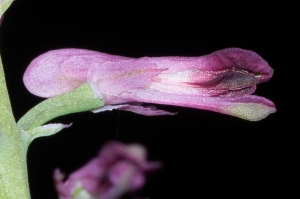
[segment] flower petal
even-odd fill
[[[135,113],[144,115],[148,116],[152,116],[167,115],[174,115],[177,113],[174,113],[162,110],[157,110],[156,107],[152,106],[148,106],[146,107],[133,105],[129,105],[119,108],[119,110],[121,110],[130,111]]]
[[[173,115],[177,113],[172,113],[167,111],[161,110],[157,110],[156,107],[152,106],[150,106],[144,107],[140,105],[143,103],[135,103],[133,104],[129,104],[111,105],[107,105],[99,109],[93,111],[93,113],[97,113],[105,111],[110,111],[114,109],[119,110],[130,111],[135,113],[144,115],[149,116],[169,115]]]
[[[43,97],[51,97],[74,89],[87,81],[88,70],[92,67],[99,67],[103,62],[108,61],[117,61],[121,60],[126,59],[125,57],[109,55],[104,53],[101,53],[94,51],[79,49],[61,49],[59,50],[53,50],[45,53],[39,56],[32,61],[26,70],[23,77],[23,81],[27,89],[32,93],[38,96]]]
[[[256,121],[260,120],[264,118],[270,114],[276,112],[275,105],[270,101],[262,97],[251,95],[247,95],[239,97],[201,97],[194,95],[180,95],[162,92],[153,90],[147,91],[140,89],[136,89],[129,93],[122,93],[121,97],[127,100],[132,100],[147,103],[151,103],[180,106],[200,109],[213,111],[238,117],[244,119],[252,121]]]
[[[136,88],[146,88],[151,83],[153,78],[160,74],[160,73],[167,69],[157,69],[156,64],[150,63],[142,65],[134,59],[128,59],[126,60],[122,60],[115,62],[108,61],[101,64],[101,66],[91,67],[89,72],[88,81],[95,93],[95,95],[101,98],[104,98],[107,103],[117,100],[118,95],[129,90]]]

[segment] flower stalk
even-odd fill
[[[3,67],[1,57],[0,58],[0,199],[30,199],[30,195],[28,181],[26,159],[27,146],[25,144],[21,133],[17,127],[12,111],[9,96],[7,90]],[[5,12],[12,2],[12,0],[0,0],[0,25],[3,18],[3,13]]]
[[[0,59],[0,199],[30,199],[30,194],[29,189],[27,172],[26,157],[27,147],[23,139],[23,137],[17,126],[13,115],[9,98],[5,81],[4,73],[1,58]]]
[[[67,127],[66,125],[52,124],[40,126],[57,117],[68,114],[92,110],[102,107],[104,104],[99,98],[95,98],[93,92],[88,84],[84,84],[77,88],[69,92],[47,99],[36,106],[29,111],[21,118],[17,125],[13,116],[6,86],[2,64],[0,66],[0,92],[1,96],[0,101],[0,178],[0,199],[29,199],[30,195],[28,181],[26,161],[26,155],[29,144],[35,138],[54,134],[62,129]]]
[[[104,105],[103,101],[97,97],[95,98],[90,86],[86,83],[71,91],[51,98],[45,100],[34,107],[25,114],[18,122],[18,127],[22,130],[27,131],[40,126],[51,120],[60,116],[69,114],[74,113],[88,111],[100,108]]]

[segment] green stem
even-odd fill
[[[0,199],[30,199],[30,194],[28,182],[26,159],[27,146],[22,137],[22,133],[18,130],[12,111],[10,101],[7,90],[3,67],[2,65],[1,56],[0,59]],[[0,6],[0,23],[2,15],[10,5],[12,2],[12,0],[2,0]]]
[[[0,199],[30,199],[30,194],[29,189],[27,172],[26,159],[27,146],[23,139],[21,132],[18,129],[13,115],[7,90],[5,80],[3,68],[2,63],[0,57]]]
[[[66,114],[81,112],[94,110],[104,106],[104,102],[99,98],[95,98],[92,90],[88,83],[86,83],[69,92],[47,99],[34,107],[25,114],[17,123],[18,127],[22,130],[27,131],[40,126],[53,119],[63,115],[68,115]]]
[[[31,140],[35,138],[35,137],[52,134],[63,128],[56,124],[42,127],[39,126],[54,118],[71,113],[92,110],[102,107],[104,105],[103,101],[98,98],[95,98],[91,89],[87,83],[70,92],[46,100],[33,108],[21,118],[17,125],[12,112],[10,101],[7,90],[5,78],[1,58],[0,56],[0,199],[30,199],[30,195],[27,172],[26,157],[28,146]],[[3,14],[13,1],[11,0],[1,0],[0,7],[0,22]]]
[[[1,17],[11,4],[13,1],[14,0],[1,0],[0,7],[0,19]]]

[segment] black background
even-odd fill
[[[74,47],[94,50],[107,53],[132,57],[153,56],[200,56],[223,48],[236,47],[253,50],[262,56],[275,70],[274,76],[269,82],[258,86],[256,93],[273,101],[276,105],[278,112],[259,122],[250,122],[229,116],[201,110],[167,106],[157,106],[170,111],[179,112],[176,116],[148,117],[125,112],[112,111],[97,114],[87,113],[76,114],[58,118],[54,122],[73,123],[72,127],[50,137],[40,138],[31,144],[28,154],[28,170],[32,199],[52,199],[57,198],[52,179],[53,170],[58,167],[68,174],[80,167],[97,154],[100,147],[109,140],[117,140],[127,143],[137,142],[145,145],[149,150],[149,160],[161,160],[164,164],[164,168],[149,178],[146,187],[138,194],[142,197],[148,197],[152,199],[183,198],[271,198],[278,197],[289,198],[296,190],[295,176],[296,142],[295,135],[299,132],[298,123],[298,114],[299,108],[297,96],[299,84],[297,54],[299,43],[295,30],[296,24],[296,13],[292,10],[295,5],[274,3],[268,4],[252,1],[198,1],[192,4],[187,1],[167,3],[163,1],[134,1],[70,0],[16,0],[7,12],[1,27],[1,52],[10,96],[15,116],[17,120],[28,110],[42,100],[28,92],[23,85],[22,76],[29,62],[40,54],[53,49]]]

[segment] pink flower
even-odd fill
[[[31,62],[24,75],[24,83],[29,91],[41,97],[51,97],[71,90],[88,81],[96,97],[103,99],[106,106],[94,112],[116,109],[126,110],[145,115],[156,115],[173,114],[162,110],[157,110],[153,107],[141,107],[142,103],[164,104],[208,110],[230,115],[253,121],[261,120],[270,114],[276,112],[275,105],[270,101],[262,97],[251,95],[255,90],[258,83],[267,81],[271,78],[273,71],[266,61],[252,51],[235,48],[220,50],[208,55],[197,57],[144,57],[139,59],[110,55],[93,51],[77,49],[64,49],[51,51],[41,55]]]
[[[137,191],[138,189],[142,188],[145,182],[145,175],[147,172],[155,170],[161,167],[161,164],[157,162],[146,162],[146,151],[144,147],[136,144],[126,145],[116,142],[112,142],[105,145],[97,157],[93,159],[80,169],[70,175],[68,179],[64,182],[62,180],[62,175],[59,169],[55,169],[54,176],[55,186],[59,195],[59,199],[119,199],[125,194]]]

